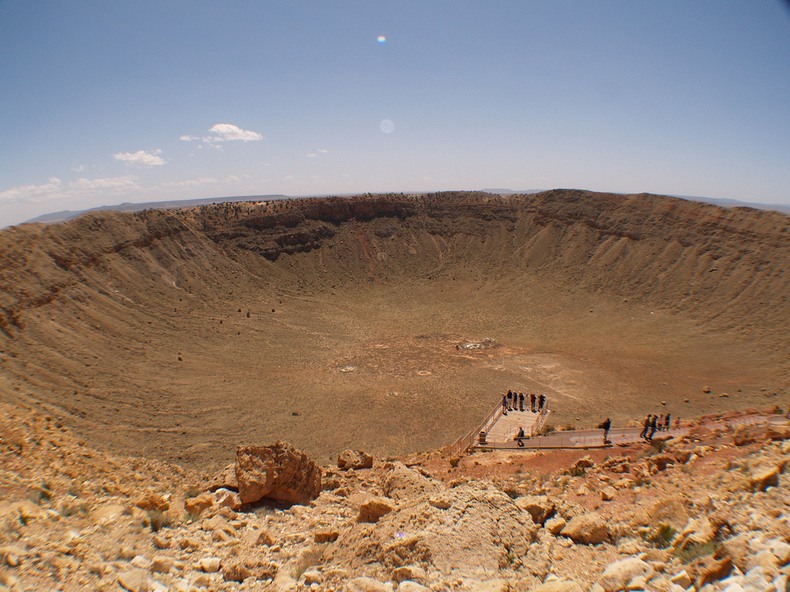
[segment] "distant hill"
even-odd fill
[[[263,195],[228,197],[219,197],[185,200],[175,200],[152,202],[133,203],[127,202],[118,205],[108,206],[103,206],[77,211],[66,210],[42,215],[27,221],[29,223],[51,223],[65,221],[71,219],[88,212],[104,211],[131,212],[153,209],[176,209],[227,202],[244,202],[267,201],[289,199],[289,196],[277,194],[273,195]]]
[[[670,196],[686,200],[707,203],[724,207],[749,207],[758,209],[778,211],[785,213],[790,213],[790,206],[782,204],[760,203],[751,203],[732,199],[677,195]],[[484,192],[502,195],[525,194],[535,194],[547,190],[543,189],[535,189],[515,190],[504,188],[488,188],[480,190]]]

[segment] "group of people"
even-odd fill
[[[533,393],[526,395],[522,392],[517,392],[509,389],[502,399],[502,408],[505,415],[510,411],[526,411],[525,404],[529,403],[529,410],[533,413],[541,412],[546,406],[547,398],[544,394],[537,395]]]
[[[648,414],[643,423],[643,428],[639,437],[648,442],[652,442],[654,434],[658,431],[669,431],[671,425],[671,414],[669,413],[664,415]],[[675,418],[675,428],[679,427],[680,423],[680,418]]]

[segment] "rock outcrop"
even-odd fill
[[[321,473],[319,468],[309,457],[286,442],[279,441],[269,446],[238,446],[236,453],[236,475],[241,503],[245,504],[257,502],[265,498],[292,504],[305,504],[317,497],[321,491]]]

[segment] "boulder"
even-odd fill
[[[235,462],[226,466],[209,480],[208,491],[215,491],[222,488],[233,491],[238,491],[238,480],[237,482],[235,467],[236,467]]]
[[[235,511],[240,509],[242,505],[240,497],[236,492],[221,487],[214,492],[215,503],[220,507],[226,507]]]
[[[628,557],[621,560],[613,562],[607,566],[599,581],[599,583],[606,592],[613,592],[625,589],[631,589],[631,583],[638,579],[645,581],[653,575],[653,569],[644,561],[636,557]]]
[[[194,497],[186,499],[184,503],[185,509],[187,513],[199,516],[201,513],[214,505],[215,500],[212,494],[204,492]]]
[[[395,504],[389,499],[381,497],[373,497],[366,500],[360,505],[358,518],[358,522],[363,522],[376,523],[380,518],[389,513],[395,508]]]
[[[592,512],[572,518],[568,524],[563,528],[560,534],[569,538],[576,543],[589,544],[597,544],[605,541],[609,535],[609,530],[606,522],[600,514]]]
[[[157,493],[150,492],[146,492],[135,500],[134,505],[139,508],[146,511],[159,511],[163,512],[169,510],[169,503],[165,496]]]
[[[535,592],[583,592],[584,588],[575,581],[565,579],[555,578],[553,579],[548,579],[547,581],[535,588]]]
[[[698,576],[696,582],[697,590],[712,582],[720,580],[728,576],[732,572],[733,564],[731,557],[725,557],[721,559],[715,559],[712,557],[705,557],[700,563],[698,570]]]
[[[550,516],[554,514],[555,510],[554,502],[549,499],[547,495],[534,495],[521,497],[516,499],[516,505],[529,513],[535,523],[543,525]]]
[[[129,592],[146,592],[149,588],[149,576],[146,570],[140,569],[132,569],[130,570],[121,571],[118,575],[118,584],[125,590]]]
[[[614,487],[610,486],[606,486],[601,492],[601,499],[604,501],[611,501],[616,497],[617,493]]]
[[[776,424],[769,424],[766,428],[766,439],[776,441],[778,441],[790,439],[790,423],[786,423],[782,425]]]
[[[749,481],[752,491],[764,491],[770,487],[775,487],[779,485],[779,469],[777,465],[769,466],[762,465],[755,468],[749,477]]]
[[[439,482],[428,478],[416,470],[406,467],[402,462],[396,462],[384,467],[389,470],[384,477],[382,486],[385,495],[395,500],[408,499],[436,493],[443,489]]]
[[[279,441],[269,446],[238,446],[236,454],[236,474],[241,502],[245,504],[257,502],[264,498],[268,498],[291,504],[305,504],[318,497],[321,492],[321,473],[319,468],[311,459],[288,443]]]
[[[351,468],[356,470],[361,469],[368,469],[373,467],[373,458],[371,455],[359,450],[346,449],[339,455],[337,463],[338,468],[342,470],[347,470]]]

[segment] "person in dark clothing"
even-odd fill
[[[657,426],[658,416],[653,414],[650,424],[650,430],[648,435],[646,439],[648,442],[652,442],[653,436],[657,430]]]
[[[606,420],[600,424],[600,428],[604,431],[603,435],[604,445],[610,443],[608,439],[608,435],[611,427],[611,422],[609,418],[606,418]]]
[[[525,396],[523,392],[520,393],[519,394],[519,409],[522,413],[525,410],[524,407]]]
[[[505,395],[503,395],[502,404],[502,413],[503,415],[507,415],[507,396]]]
[[[647,435],[650,428],[651,419],[652,415],[648,414],[645,419],[643,424],[643,428],[639,436],[641,438],[647,440]]]
[[[539,403],[538,410],[540,411],[544,408],[546,400],[545,394],[541,394],[539,397]]]
[[[535,413],[536,400],[536,396],[533,392],[530,395],[530,399],[531,413]]]
[[[671,426],[671,417],[669,413],[667,413],[665,417],[665,424],[664,429],[665,431],[669,431]]]

